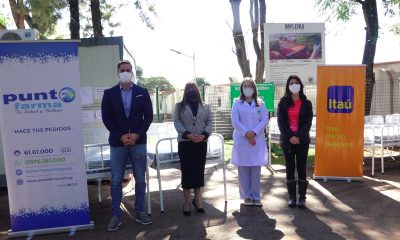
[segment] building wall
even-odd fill
[[[384,115],[396,113],[400,113],[400,62],[389,62],[387,63],[378,63],[374,65],[375,81],[370,115]]]

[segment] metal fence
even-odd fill
[[[386,115],[396,113],[400,113],[400,75],[392,72],[384,72],[376,75],[376,82],[374,86],[372,101],[365,103],[371,105],[371,110],[369,115]],[[230,99],[230,85],[207,86],[200,87],[201,94],[205,102],[209,104],[211,108],[213,117],[213,132],[223,135],[226,140],[232,138],[233,129],[231,125],[231,119],[230,114],[231,110]],[[154,113],[154,122],[164,122],[173,121],[173,114],[176,103],[182,100],[183,90],[179,90],[172,92],[164,92],[160,91],[151,93],[152,97]],[[317,83],[306,83],[304,87],[304,92],[308,99],[312,102],[314,115],[316,115]],[[271,116],[276,116],[276,111],[280,98],[284,95],[285,89],[285,83],[275,84],[274,103],[274,112],[271,113]]]

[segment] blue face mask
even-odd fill
[[[197,96],[196,91],[192,90],[191,90],[187,92],[186,96],[189,101],[195,101],[197,100]]]

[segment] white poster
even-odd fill
[[[93,97],[95,101],[99,101],[99,100],[101,101],[103,97],[104,91],[105,90],[109,88],[110,87],[94,87],[93,90],[94,94],[93,94],[94,96]]]
[[[93,88],[91,87],[81,87],[81,104],[84,105],[92,105],[93,103]]]
[[[78,42],[43,41],[27,42],[16,42],[0,43],[0,80],[1,84],[0,93],[0,119],[10,208],[11,228],[12,233],[32,231],[36,233],[38,229],[60,228],[86,225],[90,224],[90,218],[83,146],[82,120],[78,50]]]
[[[324,23],[267,23],[264,25],[265,49],[266,82],[285,83],[289,75],[298,75],[304,84],[311,83],[316,83],[317,79],[316,74],[316,69],[317,65],[325,64],[325,27]]]

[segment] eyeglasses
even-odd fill
[[[133,72],[129,69],[120,69],[119,71],[120,73],[125,72],[129,72],[127,73]]]

